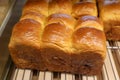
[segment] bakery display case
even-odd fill
[[[57,72],[43,71],[34,70],[26,69],[21,69],[16,67],[14,63],[13,63],[11,58],[9,54],[8,45],[12,31],[14,25],[19,19],[20,18],[22,9],[26,1],[27,0],[11,0],[8,2],[9,6],[8,8],[7,6],[5,17],[4,15],[4,19],[1,19],[0,32],[0,80],[120,80],[120,41],[106,41],[107,47],[107,53],[105,61],[103,66],[102,71],[100,74],[93,76],[89,76],[76,74],[64,73]]]

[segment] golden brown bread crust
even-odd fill
[[[44,29],[45,20],[46,22],[46,17],[44,15],[33,12],[28,12],[30,13],[26,13],[21,16],[20,20],[29,19],[31,19],[39,22]]]
[[[53,45],[54,44],[57,48],[57,46],[61,49],[65,51],[69,51],[69,47],[71,46],[71,37],[73,30],[66,26],[58,23],[52,23],[54,24],[50,24],[45,27],[42,37],[42,41],[43,43],[41,44],[44,44],[43,47],[44,45],[45,47],[45,43],[47,43],[46,46],[48,43],[48,45],[52,44]]]
[[[31,12],[35,12],[41,14],[45,16],[48,16],[48,1],[46,0],[28,0],[24,7],[22,11],[22,14],[25,14]]]
[[[120,40],[120,8],[119,4],[120,6],[120,1],[118,0],[116,0],[112,1],[109,0],[105,1],[101,1],[99,4],[99,8],[100,14],[99,14],[102,21],[103,21],[104,25],[104,30],[106,34],[108,40]]]
[[[49,17],[47,23],[48,21],[48,23],[44,30],[42,38],[42,54],[43,52],[42,56],[44,59],[46,66],[48,69],[48,70],[52,71],[56,71],[69,72],[71,71],[71,65],[70,67],[71,60],[70,60],[72,48],[71,50],[72,45],[71,42],[71,37],[75,24],[75,19],[70,16],[66,14],[54,14]],[[47,58],[44,58],[45,57]]]
[[[81,17],[80,17],[77,23],[76,28],[72,36],[72,43],[74,50],[72,54],[70,55],[72,56],[71,59],[72,62],[71,62],[73,69],[73,73],[77,73],[91,75],[99,73],[102,68],[102,64],[103,65],[106,54],[106,42],[105,44],[106,39],[104,34],[103,29],[101,22],[96,18],[98,17],[92,16],[83,16]],[[88,24],[87,26],[82,24],[86,24],[84,23]],[[97,22],[95,23],[94,24],[92,21]],[[91,28],[92,23],[93,23],[93,25]],[[90,26],[89,24],[90,22]]]
[[[99,30],[103,31],[103,25],[102,21],[97,18],[97,17],[89,15],[85,15],[87,16],[82,16],[79,18],[75,27],[75,31],[76,30],[83,27],[88,27],[95,28]]]
[[[54,23],[59,23],[68,27],[72,29],[74,29],[75,23],[76,25],[76,20],[71,16],[67,14],[62,14],[58,13],[60,14],[53,14],[49,16],[47,20],[47,24],[46,25]]]
[[[38,69],[45,70],[44,65],[42,61],[40,49],[41,39],[40,35],[42,34],[40,33],[42,29],[41,24],[34,20],[30,19],[24,19],[26,20],[22,20],[17,23],[14,28],[12,34],[11,39],[9,45],[9,49],[11,53],[12,58],[16,65],[21,68],[27,68]],[[37,63],[42,63],[40,64]]]
[[[72,9],[72,4],[71,0],[52,0],[49,4],[49,15],[57,13],[69,14],[70,16]]]
[[[42,30],[41,24],[34,20],[30,19],[26,19],[24,20],[23,20],[17,23],[14,28],[13,30],[11,39],[13,39],[10,41],[14,42],[11,44],[20,43],[22,42],[22,44],[26,44],[31,45],[33,44],[37,47],[41,46],[39,45],[40,41],[40,33],[41,35],[40,31]]]
[[[72,54],[73,58],[72,59],[72,67],[74,68],[71,69],[72,73],[78,74],[89,75],[93,75],[100,74],[104,63],[104,61],[100,54],[95,53],[97,52],[91,51],[86,51],[88,52],[83,52],[79,54],[80,53],[76,54]]]
[[[72,10],[72,16],[76,17],[74,18],[79,18],[81,16],[86,15],[97,16],[97,8],[95,3],[91,2],[80,2],[75,4],[74,3]]]
[[[74,68],[73,72],[78,73],[90,75],[93,74],[98,74],[96,73],[100,72],[101,69],[104,62],[106,52],[106,48],[105,44],[106,46],[105,40],[106,42],[105,36],[103,32],[103,31],[98,30],[94,28],[84,27],[85,28],[80,28],[73,33],[73,46],[75,49],[74,53],[70,56],[72,56],[71,60],[72,58],[72,65]]]
[[[62,50],[59,48],[51,44],[51,46],[47,46],[43,48],[45,49],[42,49],[42,51],[43,55],[42,53],[43,60],[45,64],[45,65],[49,71],[62,72],[71,72],[72,68],[71,67],[71,60],[70,55],[71,57],[70,53],[66,52],[63,50]],[[48,52],[49,50],[49,54]]]
[[[70,53],[69,49],[70,51],[69,47],[71,46],[71,39],[70,41],[71,36],[70,35],[72,34],[72,30],[69,28],[65,26],[58,23],[52,23],[54,24],[50,24],[45,27],[42,38],[42,56],[44,59],[47,69],[51,71],[63,71],[67,72],[70,71]]]
[[[97,50],[102,52],[106,52],[106,48],[105,44],[106,46],[105,39],[104,32],[99,30],[95,28],[83,27],[85,28],[80,28],[73,33],[73,44],[74,42],[73,46],[76,50],[77,49],[78,52],[84,50],[82,51],[89,50],[87,51],[92,50],[93,52],[93,50],[97,51]],[[105,53],[102,54],[103,58],[105,57]],[[82,48],[84,49],[81,49]]]

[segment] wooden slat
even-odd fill
[[[118,63],[119,66],[120,62],[120,42],[119,41],[115,41],[114,44],[115,47],[116,45],[117,49],[113,51],[117,52],[115,53]]]
[[[116,80],[120,80],[120,78],[116,67],[114,59],[112,55],[112,53],[110,49],[108,49],[108,54],[110,59],[108,60],[111,62],[111,66],[113,70],[114,76]],[[109,47],[109,44],[108,45]]]
[[[52,77],[53,73],[51,72],[45,72],[45,80],[52,80],[53,79],[53,75]]]
[[[61,80],[66,80],[66,74],[65,73],[61,73]]]
[[[73,75],[71,74],[66,74],[66,80],[73,80]]]
[[[119,46],[118,50],[119,58],[120,56],[120,40],[118,43],[117,41],[117,46]]]
[[[23,80],[25,70],[23,69],[19,69],[18,72],[17,76],[15,80]]]
[[[17,75],[18,73],[18,69],[15,69],[14,75],[12,79],[12,80],[16,80]]]
[[[79,73],[79,80],[82,80],[82,77]]]
[[[105,70],[103,71],[106,71],[106,77],[108,74],[108,80],[109,80],[110,76],[112,80],[114,80],[115,79],[114,74],[112,69],[111,64],[109,60],[108,53],[107,56],[105,60],[105,69],[104,67]],[[105,74],[104,73],[104,75],[105,75]]]
[[[97,80],[97,76],[94,76],[94,80]]]
[[[72,74],[72,80],[75,80],[75,75]]]
[[[120,41],[117,42],[119,47],[120,47]]]
[[[87,76],[82,76],[82,80],[87,80]]]
[[[107,73],[105,64],[103,65],[102,76],[104,80],[109,80],[108,77],[108,73]]]
[[[96,76],[89,76],[88,75],[87,80],[97,80]]]
[[[118,50],[116,51],[118,51],[117,56],[119,64],[120,64],[120,40],[119,43],[117,40],[116,45],[119,46]]]
[[[24,73],[24,77],[23,80],[32,80],[32,72],[33,71],[29,70],[26,69]]]
[[[45,80],[45,72],[40,71],[39,74],[38,80]]]
[[[82,80],[97,80],[97,77],[95,76],[82,76]]]

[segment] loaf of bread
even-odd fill
[[[93,13],[89,15],[83,12],[83,14],[80,13],[80,15],[76,17],[71,16],[72,10],[72,4],[73,4],[79,0],[28,0],[23,9],[21,18],[20,19],[15,25],[13,29],[9,45],[10,54],[13,60],[17,67],[22,68],[26,68],[40,70],[45,70],[61,72],[68,72],[78,74],[82,74],[91,75],[96,74],[100,72],[105,58],[106,52],[105,35],[104,35],[102,22],[96,17],[91,15],[93,14]],[[86,4],[90,4],[90,6],[92,2],[86,2],[86,0],[84,0]],[[79,17],[78,21],[74,18],[78,18]],[[85,15],[87,16],[82,16]]]
[[[80,17],[78,21],[72,36],[73,42],[72,41],[73,45],[74,51],[72,55],[71,54],[72,63],[71,63],[73,68],[74,68],[73,72],[85,74],[97,74],[102,69],[102,65],[103,65],[106,53],[106,45],[105,40],[106,42],[105,36],[103,30],[102,22],[96,17],[94,16],[83,16],[81,17]]]
[[[104,24],[104,30],[106,34],[107,39],[110,40],[120,40],[120,0],[111,0],[113,1],[109,0],[101,0],[103,1],[99,1],[99,10],[100,14],[99,15]]]
[[[72,16],[76,17],[74,18],[80,18],[78,17],[86,15],[97,16],[98,15],[97,10],[97,9],[96,5],[95,0],[82,0],[82,1],[74,4],[72,10]]]

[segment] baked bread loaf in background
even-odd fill
[[[105,35],[104,35],[102,22],[95,16],[97,16],[97,12],[96,4],[95,0],[83,0],[77,8],[73,8],[79,0],[28,0],[23,9],[21,18],[20,19],[14,26],[11,38],[9,45],[10,54],[13,60],[17,67],[22,68],[26,68],[40,70],[45,70],[63,72],[68,72],[78,74],[82,74],[91,75],[99,73],[101,71],[104,61],[106,53]],[[73,15],[73,10],[76,10],[75,15]],[[81,11],[81,13],[77,13],[77,9]]]
[[[120,40],[120,0],[111,0],[113,1],[109,0],[100,0],[99,3],[99,13],[100,11],[99,16],[102,21],[103,21],[104,25],[104,29],[106,36],[108,40]]]

